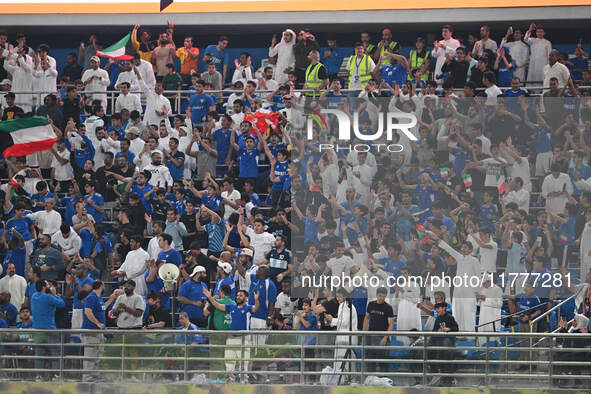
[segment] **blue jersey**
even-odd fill
[[[185,159],[185,155],[183,152],[177,151],[175,154],[169,153],[166,159],[166,165],[169,170],[171,176],[174,181],[183,180],[184,165]],[[171,155],[175,160],[180,160],[180,165],[176,166],[171,159]]]
[[[215,130],[212,134],[216,141],[216,149],[218,154],[217,157],[217,164],[225,164],[226,159],[231,145],[231,139],[234,132],[230,129],[225,131],[222,128]]]
[[[178,267],[182,264],[183,260],[181,254],[175,249],[171,249],[168,251],[161,251],[158,255],[157,260],[176,265]]]
[[[6,253],[4,259],[4,272],[6,272],[6,266],[9,264],[14,264],[16,274],[20,276],[25,277],[26,252],[26,247],[21,248],[17,247],[15,249],[9,250]]]
[[[220,219],[218,223],[208,223],[203,226],[208,234],[208,248],[210,251],[215,253],[223,251],[223,241],[225,234],[225,223]]]
[[[483,227],[486,227],[490,229],[494,235],[495,229],[493,221],[499,218],[499,211],[497,206],[493,204],[489,205],[491,206],[482,205],[480,215],[481,223],[479,224]]]
[[[276,303],[277,293],[277,289],[271,278],[263,279],[258,279],[255,274],[251,274],[251,283],[249,291],[249,304],[254,304],[254,293],[259,292],[259,308],[256,312],[252,314],[252,317],[266,320],[269,315],[269,309],[272,303]]]
[[[147,272],[144,276],[146,283],[148,293],[154,292],[160,294],[161,298],[161,305],[166,309],[170,310],[170,295],[166,292],[161,292],[164,287],[164,281],[160,278],[158,278],[155,274],[153,282],[148,282],[147,278],[148,279],[150,272]]]
[[[218,72],[223,73],[223,66],[229,64],[229,54],[227,50],[222,51],[218,50],[217,45],[210,45],[205,48],[204,53],[203,51],[204,55],[210,54],[212,58],[211,58],[210,62],[215,64]],[[202,71],[206,71],[204,68]]]
[[[54,200],[55,202],[55,196],[52,192],[48,192],[43,196],[42,196],[38,193],[32,194],[31,198],[34,203],[45,203],[46,200],[50,198]],[[34,207],[33,211],[35,212],[40,211],[44,209],[43,207]]]
[[[516,63],[513,61],[509,62],[512,67],[509,68],[502,59],[499,61],[498,76],[498,86],[500,87],[511,86],[511,81],[513,77],[515,66],[516,68]]]
[[[107,136],[113,130],[115,130],[117,134],[117,139],[120,141],[124,139],[125,137],[125,127],[122,127],[118,129],[116,127],[112,126],[110,126],[107,130]]]
[[[281,181],[272,183],[272,190],[280,190],[278,191],[284,190],[284,184],[289,176],[288,172],[289,162],[288,160],[282,162],[276,161],[274,168],[274,173],[276,177]]]
[[[288,269],[288,265],[291,264],[292,254],[290,250],[286,249],[280,252],[276,248],[272,248],[268,253],[266,257],[269,261],[270,273],[270,278],[277,283],[276,276],[284,272]]]
[[[588,179],[591,175],[591,167],[585,164],[582,164],[581,168],[574,166],[570,168],[568,173],[570,177],[573,184],[573,196],[579,196],[582,192],[582,190],[578,189],[575,184],[574,172],[576,169],[581,179]]]
[[[13,228],[23,237],[24,241],[28,241],[32,239],[32,237],[29,229],[33,225],[33,221],[29,217],[25,216],[19,219],[13,218],[8,221],[5,226],[5,231],[9,232],[8,231]]]
[[[552,152],[552,129],[550,128],[543,130],[538,126],[533,127],[537,134],[536,151],[539,155],[541,153]]]
[[[60,298],[47,293],[36,292],[30,299],[31,311],[33,318],[33,328],[38,329],[56,329],[55,320],[55,314],[56,308],[65,308],[65,302]]]
[[[318,244],[318,226],[315,218],[310,218],[306,216],[302,216],[302,221],[304,224],[304,245],[307,245],[309,243]]]
[[[73,309],[82,309],[84,304],[83,301],[79,300],[78,297],[79,292],[78,291],[78,287],[84,288],[87,285],[89,285],[91,289],[94,281],[88,274],[85,278],[81,279],[76,278],[74,283],[73,281],[70,286],[73,290],[74,297],[73,298]]]
[[[576,219],[572,216],[566,216],[566,223],[560,223],[559,230],[559,235],[558,244],[562,246],[562,245],[566,245],[570,246],[574,245],[575,235],[575,223]]]
[[[256,147],[249,151],[245,149],[241,148],[239,152],[240,161],[239,164],[239,178],[254,178],[258,177],[258,159],[260,152]]]
[[[198,283],[193,280],[189,280],[182,284],[179,290],[178,297],[185,297],[190,300],[197,301],[201,301],[206,298],[202,290],[207,287],[204,283],[200,282]],[[203,307],[198,307],[194,305],[190,304],[181,304],[181,311],[187,313],[190,319],[203,318]]]
[[[148,183],[145,184],[143,188],[140,188],[136,180],[134,180],[131,187],[130,191],[133,193],[137,193],[139,196],[140,201],[142,202],[145,208],[147,214],[152,214],[152,206],[148,200],[143,196],[154,188],[154,186]]]
[[[65,211],[64,216],[65,221],[68,225],[73,226],[72,218],[75,214],[75,204],[76,202],[81,200],[81,198],[77,196],[75,197],[63,197],[61,200],[61,206],[65,207]]]
[[[230,286],[231,290],[231,299],[235,299],[236,290],[235,285],[235,281],[231,273],[229,276],[223,279],[221,279],[216,282],[216,286],[215,286],[213,295],[220,295],[221,291],[221,286],[226,285]]]
[[[392,87],[394,87],[394,82],[400,87],[407,79],[407,74],[408,70],[402,66],[402,64],[398,63],[394,65],[387,64],[381,67],[380,71],[382,74],[382,79]]]
[[[190,109],[191,107],[193,125],[200,125],[209,119],[207,117],[210,107],[215,104],[210,95],[206,94],[192,94],[189,103]]]
[[[92,291],[86,298],[84,302],[84,309],[91,309],[94,316],[98,321],[100,323],[104,325],[106,324],[106,320],[105,305],[103,299],[97,295],[94,291]],[[99,329],[99,327],[95,324],[89,320],[85,313],[83,313],[83,318],[82,329]]]
[[[88,213],[93,217],[96,223],[100,223],[103,222],[103,214],[101,213],[95,208],[89,204],[86,204],[86,208]],[[95,205],[104,207],[104,197],[100,194],[95,192],[91,198],[88,194],[84,196],[84,201],[88,201],[89,197]]]
[[[252,314],[252,310],[253,306],[246,304],[239,306],[235,304],[225,304],[225,312],[230,314],[231,317],[230,330],[248,330],[248,319],[249,313]]]
[[[127,153],[117,152],[115,156],[115,160],[116,159],[122,156],[123,156],[127,158],[128,163],[133,163],[135,158],[135,154],[133,152],[129,151]]]

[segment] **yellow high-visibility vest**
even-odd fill
[[[371,72],[370,62],[370,58],[368,55],[364,55],[360,62],[356,59],[358,59],[356,55],[354,55],[349,58],[349,89],[352,85],[356,76],[355,73],[355,68],[359,67],[358,68],[358,72],[359,82],[361,83],[361,87],[364,88],[372,77]]]
[[[323,81],[319,77],[319,69],[324,66],[319,62],[314,65],[310,64],[306,70],[305,77],[306,89],[314,89],[321,86]],[[306,92],[305,95],[308,96],[312,96],[315,94],[312,92]]]
[[[417,52],[416,49],[410,51],[408,60],[409,64],[408,80],[412,79],[411,75],[411,71],[416,68],[420,68],[422,69],[427,58],[429,57],[430,53],[429,51],[425,51],[425,56],[423,57],[417,56]],[[421,79],[427,81],[429,73],[428,71],[423,74]]]

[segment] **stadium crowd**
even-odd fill
[[[409,56],[403,56],[390,28],[382,29],[379,42],[363,32],[353,54],[342,53],[332,38],[322,48],[310,31],[285,30],[279,41],[273,38],[267,59],[256,70],[247,52],[236,59],[232,76],[225,36],[199,54],[192,37],[185,37],[181,48],[174,45],[172,24],[154,40],[138,24],[132,33],[132,60],[101,62],[96,34],[68,58],[68,64],[59,75],[47,44],[32,50],[21,33],[12,44],[8,32],[0,32],[0,79],[2,119],[15,121],[34,115],[48,117],[58,140],[50,150],[0,161],[2,227],[0,245],[4,256],[0,286],[0,328],[151,329],[397,331],[529,331],[529,325],[560,299],[576,294],[557,322],[542,318],[533,329],[542,332],[568,328],[567,321],[577,317],[571,331],[587,332],[590,314],[591,272],[591,77],[581,41],[574,46],[574,57],[554,50],[541,25],[508,30],[500,42],[491,39],[489,25],[460,42],[446,24],[430,50],[420,36]],[[412,113],[419,122],[411,130],[417,141],[397,132],[391,140],[405,149],[397,153],[367,149],[321,149],[338,144],[336,118],[327,115],[328,122],[309,122],[309,114],[325,108],[355,114],[359,125],[351,144],[368,142],[359,135],[374,133],[383,111]],[[304,289],[302,278],[344,275],[378,277],[378,287]],[[95,380],[103,335],[84,334],[85,380]],[[312,345],[348,345],[350,337],[335,335],[306,338],[306,358],[328,354],[326,348],[315,352]],[[432,285],[435,275],[484,277],[477,286]],[[173,291],[167,291],[158,271],[163,264],[173,264],[181,270]],[[116,100],[107,100],[110,67],[119,67]],[[255,335],[250,343],[255,350],[274,339]],[[369,337],[369,345],[389,345],[390,337]],[[38,346],[36,355],[56,356],[58,349]],[[228,373],[236,368],[231,347],[225,354]],[[190,340],[198,349],[210,339],[195,333]],[[327,357],[343,358],[347,347],[337,347]],[[387,351],[371,350],[367,358],[388,358]],[[53,343],[60,338],[48,333],[36,341]],[[388,278],[412,278],[399,285],[388,285]],[[374,372],[389,368],[376,362],[368,367]],[[521,273],[529,279],[512,283],[512,277]],[[35,359],[35,368],[43,368],[44,359]],[[527,91],[525,82],[542,88]]]

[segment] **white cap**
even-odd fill
[[[253,257],[253,252],[252,250],[247,248],[243,248],[241,251],[241,256],[242,254],[248,256]]]
[[[232,269],[232,265],[228,263],[220,261],[218,261],[218,267],[220,268],[227,274],[231,273]]]
[[[90,61],[95,61],[100,64],[100,59],[99,57],[95,55],[96,56],[92,56],[90,59]]]
[[[193,270],[193,271],[190,276],[192,277],[196,274],[200,272],[206,272],[206,270],[203,266],[197,265]]]

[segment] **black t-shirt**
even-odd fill
[[[442,68],[443,72],[451,72],[449,79],[452,83],[454,88],[463,88],[467,78],[468,69],[470,64],[465,60],[460,62],[454,59],[449,63],[445,63]]]
[[[97,183],[96,186],[97,191],[103,196],[105,202],[112,202],[117,200],[117,195],[114,193],[113,188],[107,188],[107,183],[110,182],[116,187],[117,183],[116,178],[110,175],[108,176],[105,175],[105,171],[110,171],[114,172],[116,168],[114,165],[109,168],[104,166],[99,168],[96,172]]]
[[[321,313],[319,317],[321,326],[321,330],[333,330],[336,328],[329,325],[325,318],[326,314],[330,314],[334,318],[338,318],[338,313],[339,305],[337,300],[334,298],[329,301],[325,300],[321,305],[326,309],[326,313]]]
[[[80,98],[69,99],[71,98],[67,97],[62,100],[63,104],[62,109],[63,117],[67,122],[71,117],[77,125],[80,126],[80,113],[83,108],[80,102]]]
[[[369,314],[369,320],[368,331],[388,331],[388,318],[394,318],[392,306],[385,302],[380,305],[377,301],[373,301],[368,304],[367,310],[367,314]]]
[[[162,202],[156,199],[152,199],[150,202],[152,209],[152,221],[166,221],[167,209],[172,207],[170,203],[165,200]]]
[[[155,311],[151,306],[149,309],[147,319],[147,325],[157,323],[163,321],[165,322],[165,327],[172,327],[170,314],[169,310],[162,306]]]
[[[24,113],[23,109],[17,106],[12,106],[10,107],[5,107],[3,113],[2,120],[10,120],[14,119],[14,115],[18,113]]]

